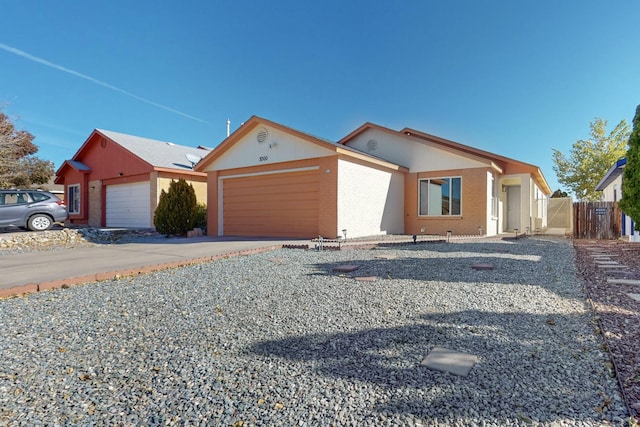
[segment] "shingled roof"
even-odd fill
[[[154,167],[191,170],[192,166],[186,155],[202,158],[210,151],[205,149],[180,145],[169,142],[140,137],[106,130],[96,129],[97,132],[117,143],[138,157]]]

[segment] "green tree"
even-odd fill
[[[28,132],[23,130],[17,130],[12,121],[7,115],[0,111],[0,187],[29,187],[33,185],[39,185],[47,183],[54,173],[54,164],[50,161],[42,160],[35,156],[39,148],[33,142],[34,136]]]
[[[159,202],[154,215],[154,226],[158,232],[167,235],[185,235],[188,231],[193,229],[197,213],[197,199],[193,186],[181,178],[176,181],[172,181],[167,192],[163,189],[160,195]]]
[[[640,105],[638,105],[633,121],[633,130],[628,141],[628,149],[626,155],[627,162],[623,171],[622,190],[622,198],[619,205],[623,212],[632,218],[635,223],[635,229],[640,231]]]
[[[590,139],[576,141],[573,145],[568,158],[561,152],[554,148],[553,152],[554,170],[560,183],[567,187],[575,196],[578,200],[587,201],[599,201],[602,194],[594,189],[606,173],[612,164],[624,156],[626,151],[626,145],[630,132],[629,126],[624,119],[607,135],[606,130],[608,121],[596,117],[594,121],[590,123]]]
[[[557,189],[551,196],[551,198],[564,198],[568,197],[568,193],[565,192],[560,189]]]

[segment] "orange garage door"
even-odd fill
[[[223,179],[223,234],[229,236],[263,236],[311,238],[317,236],[319,228],[318,213],[318,192],[319,170],[270,174],[257,176]]]

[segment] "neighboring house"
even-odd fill
[[[494,235],[507,231],[532,231],[546,228],[546,209],[550,188],[538,167],[410,129],[398,131],[367,123],[336,143],[324,140],[259,117],[253,116],[196,165],[195,170],[208,174],[208,234],[213,235],[244,235],[310,238],[319,235],[329,238],[392,234],[435,234]]]
[[[609,202],[618,202],[622,197],[622,191],[623,171],[627,162],[627,158],[622,158],[615,163],[608,171],[596,187],[596,191],[602,191],[602,200]],[[640,232],[635,230],[635,223],[630,217],[623,213],[622,214],[622,228],[621,232],[622,236],[636,236],[640,235]]]
[[[153,228],[153,217],[162,189],[167,190],[172,180],[182,178],[193,185],[199,202],[206,203],[206,173],[193,171],[193,162],[205,156],[210,150],[185,146],[110,131],[95,129],[71,159],[64,162],[57,171],[55,183],[64,185],[70,223],[101,227]]]

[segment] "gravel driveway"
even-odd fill
[[[435,243],[362,250],[325,251],[283,250],[227,259],[115,281],[108,281],[0,301],[0,425],[184,425],[247,426],[344,425],[505,426],[514,425],[577,426],[624,425],[628,415],[599,336],[580,279],[576,277],[573,246],[564,239],[527,238],[516,241],[480,241],[469,243]],[[421,367],[419,362],[436,346],[477,355],[480,361],[466,377]],[[335,274],[333,268],[346,263],[361,266],[351,274]],[[492,263],[494,270],[474,270],[472,264]],[[353,276],[376,276],[376,281],[356,281]]]

